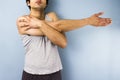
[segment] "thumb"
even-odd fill
[[[97,17],[103,15],[104,13],[105,12],[100,12],[96,14],[93,15]]]

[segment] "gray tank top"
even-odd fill
[[[25,50],[25,59],[24,70],[29,73],[33,74],[37,74],[41,75],[44,74],[48,74],[53,73],[62,69],[62,66],[60,58],[58,51],[57,46],[50,41],[46,36],[33,36],[25,35],[21,35],[21,37]],[[51,21],[51,20],[46,14],[45,19],[46,20]]]

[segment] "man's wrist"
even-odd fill
[[[41,21],[38,21],[37,25],[40,29],[45,23],[45,22],[40,20]]]
[[[90,25],[90,18],[86,18],[84,19],[86,24],[86,25]]]

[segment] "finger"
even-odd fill
[[[102,22],[106,25],[110,24],[111,23],[111,19],[109,18],[106,18],[102,19]]]
[[[26,31],[32,28],[30,27],[24,27],[23,29]]]
[[[101,22],[100,21],[99,26],[105,26],[108,25],[104,22]]]
[[[108,18],[105,20],[109,23],[111,23],[113,21],[109,18]]]
[[[29,24],[27,23],[20,23],[19,26],[24,27],[29,26]]]
[[[29,27],[29,25],[22,25],[21,28],[25,27]]]
[[[106,26],[110,24],[111,23],[104,23],[104,26]]]
[[[97,17],[103,15],[104,13],[105,12],[100,12],[94,15],[95,16]]]
[[[30,20],[26,17],[28,16],[23,16],[25,17],[20,18],[20,22],[28,22]]]
[[[109,22],[107,22],[104,18],[104,20],[101,21],[103,22],[99,22],[99,25],[102,26],[107,26],[107,25],[111,23]]]
[[[29,22],[25,19],[20,19],[19,22]]]
[[[21,20],[25,19],[25,17],[21,17],[21,18],[18,19]]]
[[[36,27],[29,27],[32,29],[41,29],[38,27],[34,28]]]
[[[28,16],[26,16],[26,18],[29,22],[30,21],[30,17]]]
[[[26,15],[25,20],[25,22],[28,22],[28,24],[30,20]]]
[[[28,21],[24,19],[20,20],[23,22],[27,22]]]
[[[22,21],[18,23],[20,24],[28,24],[30,23],[22,20]]]

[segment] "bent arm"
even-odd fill
[[[41,26],[39,26],[41,31],[45,34],[44,35],[48,37],[51,41],[52,42],[57,45],[61,47],[61,48],[65,48],[67,44],[67,40],[65,36],[66,35],[64,35],[51,27],[51,26],[44,22],[43,21]]]
[[[61,47],[61,48],[65,48],[67,44],[67,40],[65,34],[63,32],[59,32],[54,29],[49,25],[47,24],[43,25],[43,27],[45,26],[45,28],[43,28],[40,29],[39,27],[37,28],[31,28],[31,27],[27,25],[25,21],[19,21],[19,18],[17,21],[18,30],[20,34],[27,34],[35,36],[47,36],[51,41],[52,42],[57,45]],[[55,18],[54,20],[59,20]]]

